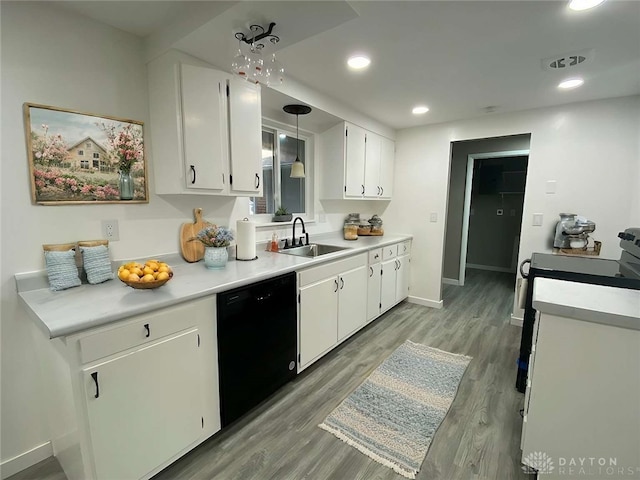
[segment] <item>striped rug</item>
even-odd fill
[[[414,343],[407,340],[376,368],[369,377],[346,398],[319,426],[381,464],[391,468],[404,477],[415,478],[437,429],[443,420],[457,392],[458,386],[471,358]]]

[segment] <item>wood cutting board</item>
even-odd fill
[[[190,241],[190,239],[196,236],[198,232],[211,223],[203,220],[202,217],[202,208],[195,208],[194,213],[195,223],[183,223],[180,230],[180,247],[183,258],[188,262],[192,263],[201,260],[204,256],[205,246],[199,240]]]

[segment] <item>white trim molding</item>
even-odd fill
[[[523,318],[515,316],[516,315],[511,314],[510,320],[510,324],[515,326],[522,327],[523,327]]]
[[[445,278],[443,276],[442,281],[442,283],[445,284],[451,285],[460,286],[460,284],[459,280],[455,279]]]
[[[437,309],[443,309],[443,300],[438,301],[427,299],[421,297],[409,296],[407,300],[408,302]]]
[[[0,473],[3,480],[52,456],[53,452],[52,444],[48,441],[14,457],[3,461],[0,464]]]

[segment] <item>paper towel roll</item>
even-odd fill
[[[237,221],[236,257],[239,260],[252,260],[256,258],[256,234],[255,223],[249,221],[245,217],[245,219]]]

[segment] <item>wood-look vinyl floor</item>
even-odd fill
[[[403,302],[315,364],[230,428],[217,434],[158,474],[153,480],[237,479],[248,480],[398,480],[404,477],[379,464],[316,426],[383,360],[406,339],[452,352],[473,356],[449,412],[437,432],[417,478],[421,480],[500,480],[532,478],[521,471],[519,446],[522,421],[519,412],[523,405],[523,396],[515,390],[516,361],[521,329],[509,324],[513,295],[514,275],[468,269],[465,287],[446,285],[443,293],[445,308],[437,310]],[[50,458],[14,476],[9,480],[66,480],[55,458]]]

